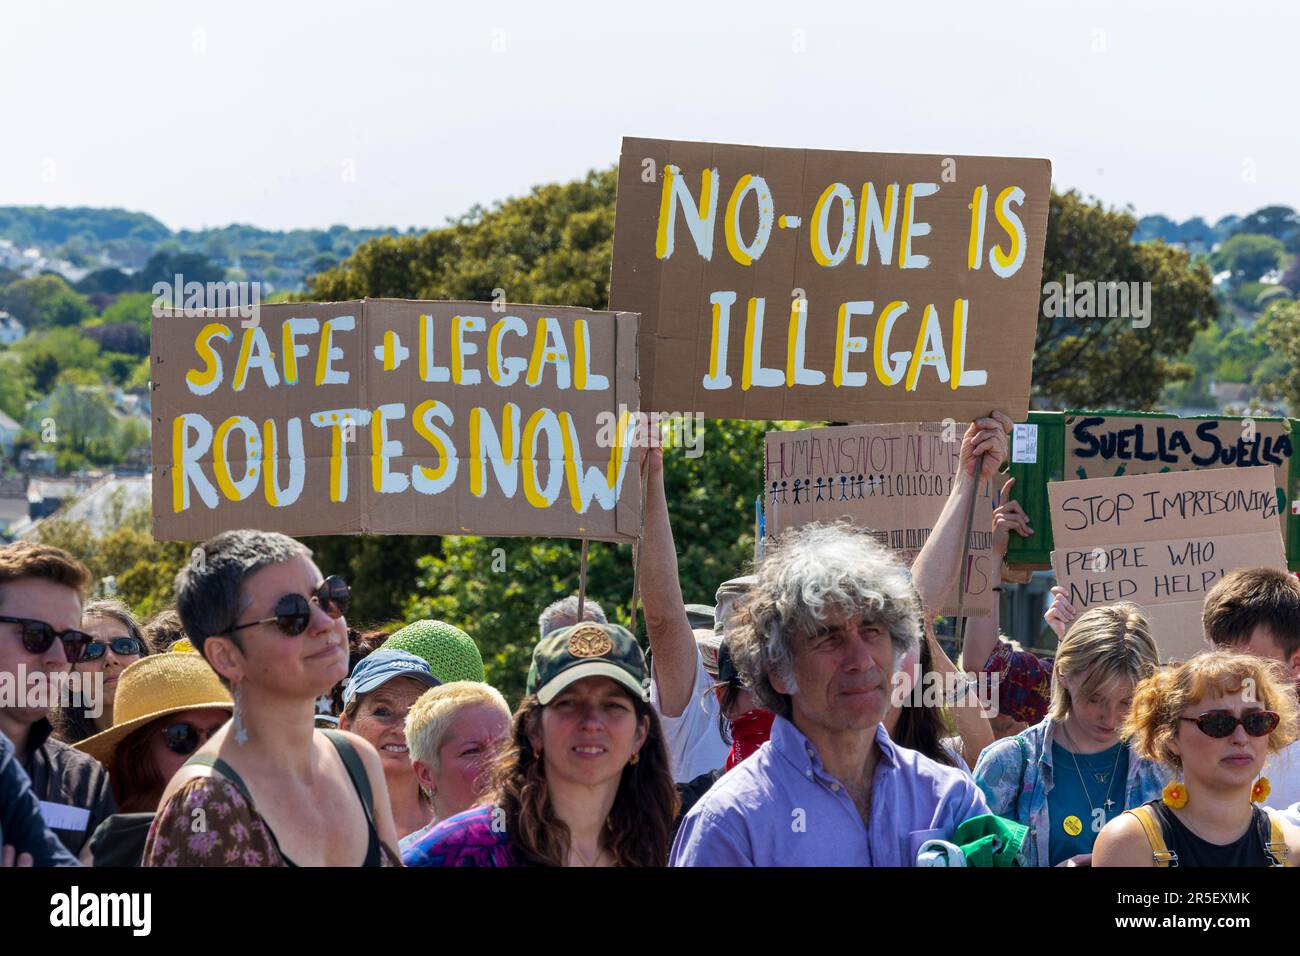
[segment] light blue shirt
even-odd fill
[[[865,823],[842,784],[827,773],[814,745],[787,719],[777,716],[770,739],[756,753],[719,779],[683,820],[670,855],[671,866],[912,866],[921,843],[931,839],[951,839],[957,826],[969,818],[989,813],[983,795],[968,774],[893,743],[880,725],[874,736],[880,752],[873,774],[869,823]]]
[[[1049,798],[1054,782],[1052,745],[1057,723],[1048,718],[1013,737],[999,739],[982,751],[975,767],[974,776],[987,799],[991,812],[1026,825],[1030,831],[1021,850],[1020,859],[1023,866],[1048,866],[1050,859],[1050,827]],[[1131,751],[1123,789],[1117,785],[1115,797],[1120,810],[1133,809],[1161,796],[1163,787],[1171,779],[1172,771]]]

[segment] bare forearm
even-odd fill
[[[649,477],[646,502],[645,527],[640,549],[640,589],[661,709],[666,715],[677,716],[685,710],[695,678],[696,656],[694,637],[685,610],[678,574],[678,564],[661,473]]]
[[[912,565],[913,583],[926,608],[934,612],[941,607],[946,596],[954,590],[958,579],[962,550],[962,542],[971,498],[976,492],[976,481],[964,469],[959,471],[954,481],[953,489],[931,533]]]

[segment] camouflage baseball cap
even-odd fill
[[[563,690],[578,680],[593,676],[605,676],[617,681],[643,700],[649,701],[649,677],[644,655],[634,636],[626,629],[618,625],[584,621],[548,634],[535,648],[526,688],[527,694],[535,694],[541,704],[547,705]]]

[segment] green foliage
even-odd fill
[[[1267,272],[1280,266],[1284,262],[1285,247],[1281,240],[1271,236],[1245,233],[1237,233],[1227,240],[1210,256],[1211,263],[1216,270],[1229,270],[1236,280],[1254,281]]]
[[[120,296],[110,305],[104,309],[101,318],[104,325],[124,324],[131,325],[147,333],[150,329],[152,317],[152,305],[155,298],[150,291],[127,293]]]
[[[97,241],[132,238],[150,241],[160,240],[171,234],[165,225],[147,214],[117,209],[89,208],[48,208],[38,207],[0,207],[0,235],[21,244],[60,245],[76,237]]]
[[[1277,239],[1290,251],[1300,251],[1300,215],[1291,207],[1280,205],[1274,205],[1258,209],[1241,220],[1237,232],[1270,236]]]
[[[1134,222],[1130,215],[1085,202],[1075,192],[1051,195],[1042,281],[1065,283],[1067,274],[1079,281],[1151,283],[1150,326],[1134,329],[1131,318],[1095,318],[1041,317],[1038,323],[1032,389],[1040,407],[1115,407],[1150,409],[1167,384],[1187,380],[1193,371],[1182,359],[1198,330],[1205,329],[1219,310],[1212,293],[1211,276],[1203,263],[1193,264],[1187,253],[1158,242],[1133,242]]]
[[[42,523],[37,533],[40,541],[63,548],[78,557],[91,570],[97,594],[102,594],[104,578],[115,578],[117,596],[128,604],[142,621],[173,603],[173,579],[188,560],[194,544],[179,542],[159,542],[151,535],[151,515],[148,507],[126,508],[120,498],[115,502],[110,500],[107,526],[113,530],[97,537],[85,522],[59,519]]]
[[[0,310],[8,311],[27,326],[29,331],[43,328],[76,326],[93,314],[94,310],[87,299],[75,291],[60,276],[46,274],[18,280],[0,289]]]
[[[1293,414],[1300,410],[1300,301],[1290,300],[1277,300],[1269,308],[1257,325],[1275,359],[1283,359],[1285,364],[1270,370],[1270,377],[1261,383],[1261,393],[1264,398],[1274,400],[1281,399],[1287,402]]]
[[[31,381],[28,371],[16,354],[6,350],[0,350],[0,410],[18,422],[22,422],[25,415],[26,400]]]
[[[73,329],[57,328],[46,332],[29,335],[10,346],[11,351],[18,357],[31,384],[30,388],[35,397],[42,397],[49,393],[62,371],[69,367],[89,368],[95,366],[99,353],[98,345]]]

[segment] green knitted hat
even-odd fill
[[[410,624],[390,636],[380,647],[385,650],[397,649],[407,651],[427,661],[435,677],[444,683],[462,680],[483,682],[485,678],[483,662],[480,652],[473,640],[462,630],[445,622],[434,620],[422,620]]]

